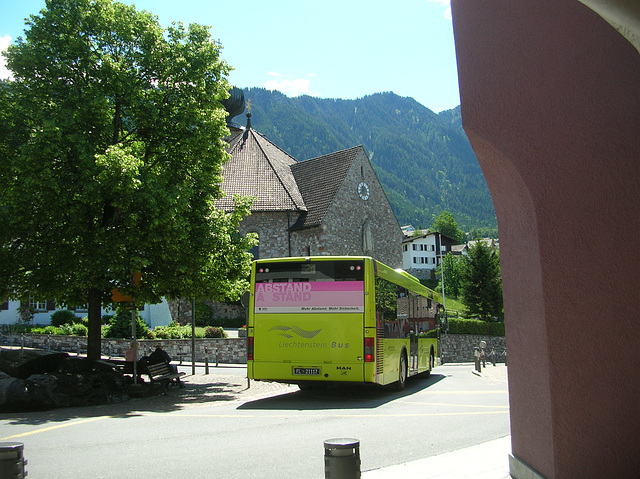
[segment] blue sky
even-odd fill
[[[289,96],[304,94],[325,98],[352,99],[379,92],[394,91],[397,95],[412,97],[436,113],[459,105],[459,95],[449,0],[406,0],[399,2],[375,0],[246,0],[239,2],[212,0],[120,0],[158,15],[161,24],[164,28],[173,21],[210,25],[213,38],[220,40],[224,48],[221,56],[234,68],[229,77],[231,83],[240,87],[261,87],[278,90]],[[45,0],[0,0],[0,51],[24,32],[24,18],[45,7]],[[0,61],[0,78],[7,78],[3,57]]]

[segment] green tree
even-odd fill
[[[458,226],[452,214],[448,211],[444,211],[438,215],[434,221],[432,226],[432,230],[439,232],[459,242],[462,242],[464,238],[464,233]]]
[[[498,253],[484,242],[478,241],[469,248],[467,255],[463,257],[462,278],[461,284],[462,300],[467,309],[466,313],[472,317],[476,317],[481,320],[488,321],[503,318],[503,299],[499,257]]]
[[[442,272],[444,268],[444,275],[445,295],[448,297],[458,298],[461,293],[462,269],[462,257],[447,253],[442,260],[441,264],[436,268],[436,275],[439,279],[436,291],[442,291]]]
[[[221,166],[227,155],[223,138],[227,132],[220,100],[228,96],[228,65],[220,59],[220,47],[205,26],[174,24],[164,30],[153,15],[112,0],[47,0],[45,9],[27,21],[26,39],[20,38],[7,50],[7,63],[15,78],[0,87],[0,116],[7,127],[0,135],[0,225],[0,298],[31,292],[67,305],[88,304],[89,330],[88,357],[100,357],[100,306],[110,302],[113,287],[133,296],[137,304],[179,297],[236,298],[246,286],[253,237],[242,237],[236,232],[239,221],[249,213],[249,200],[236,198],[236,210],[228,214],[214,208],[214,201],[221,196]],[[134,287],[132,278],[134,272],[141,272],[141,281]]]

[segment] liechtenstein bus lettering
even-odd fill
[[[302,388],[320,383],[343,382],[375,383],[382,385],[393,384],[399,389],[403,389],[408,376],[418,375],[429,376],[437,356],[438,338],[426,336],[427,331],[435,329],[438,316],[443,313],[439,295],[420,284],[418,280],[405,272],[395,270],[369,257],[320,257],[267,259],[254,261],[252,269],[248,323],[248,376],[252,379],[298,384]]]

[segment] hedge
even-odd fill
[[[448,321],[449,328],[448,333],[453,334],[483,335],[488,336],[496,336],[505,337],[505,327],[504,322],[489,322],[478,320],[451,318]],[[437,337],[439,330],[438,329],[427,332],[427,337]]]

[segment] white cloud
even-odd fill
[[[450,0],[427,0],[428,2],[433,3],[437,3],[445,7],[443,14],[444,18],[448,19],[452,19]]]
[[[311,95],[310,88],[310,80],[301,78],[296,79],[274,72],[268,72],[267,75],[275,78],[265,82],[263,86],[269,90],[276,90],[288,96],[293,97],[301,95]]]
[[[0,54],[0,79],[12,79],[12,73],[7,69],[6,64],[6,58]],[[8,34],[4,36],[0,37],[0,52],[4,52],[11,43],[11,38]]]

